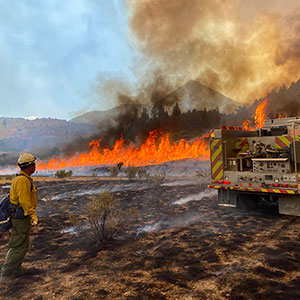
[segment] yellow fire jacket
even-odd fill
[[[31,216],[31,219],[37,222],[38,221],[35,210],[37,206],[37,190],[34,184],[31,176],[28,176],[25,172],[21,171],[18,173],[24,176],[17,176],[13,180],[10,189],[10,201],[12,204],[19,205],[23,208],[25,216]],[[31,188],[31,182],[32,184],[32,191]]]

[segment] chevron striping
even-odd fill
[[[214,162],[216,158],[222,151],[222,147],[220,146],[217,150],[216,149],[214,153],[213,153],[211,158],[212,162]]]
[[[222,153],[221,151],[217,157],[216,157],[214,161],[212,161],[212,162],[211,168],[213,169],[218,162],[222,160],[220,160],[218,159],[222,157]]]
[[[222,179],[223,177],[223,162],[218,162],[212,171],[212,178],[215,179]]]

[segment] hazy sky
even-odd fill
[[[99,93],[99,85],[108,78],[128,78],[134,80],[135,72],[138,65],[136,61],[145,55],[142,45],[151,42],[152,36],[148,40],[138,34],[138,28],[131,29],[132,24],[143,24],[135,14],[139,12],[140,7],[156,0],[45,0],[41,1],[33,0],[0,0],[0,74],[1,116],[12,117],[28,117],[33,116],[69,119],[80,113],[92,110],[107,110],[114,104]],[[259,11],[275,11],[280,14],[290,11],[299,6],[299,1],[291,0],[227,0],[231,3],[236,2],[243,18],[252,18]],[[140,40],[135,44],[133,36],[135,32]],[[129,23],[132,15],[136,23]],[[163,24],[158,24],[158,28],[164,28]],[[180,0],[174,0],[175,3],[184,2]],[[160,0],[166,3],[173,0]],[[148,21],[153,21],[150,14]],[[190,1],[185,0],[187,7]],[[200,2],[206,0],[196,0]]]
[[[18,0],[12,1],[0,0],[0,76],[1,116],[14,117],[26,117],[33,116],[62,118],[67,119],[73,116],[75,112],[92,103],[89,99],[94,97],[93,92],[99,73],[128,73],[134,52],[127,42],[127,21],[126,11],[122,0],[49,0],[38,1],[34,0]],[[103,102],[103,109],[109,108],[107,104]],[[101,109],[101,103],[99,106],[89,107]]]

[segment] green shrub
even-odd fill
[[[132,179],[136,177],[137,173],[137,168],[135,167],[128,167],[125,169],[125,173],[128,178],[128,179]]]
[[[119,208],[119,201],[114,198],[110,192],[103,192],[87,204],[86,211],[87,219],[84,221],[77,219],[73,216],[71,220],[74,225],[75,231],[91,241],[98,248],[106,244],[125,232],[128,227],[137,217],[137,210],[134,208],[123,210]]]
[[[114,166],[110,168],[110,173],[111,177],[117,177],[119,173],[119,168],[116,166]]]
[[[56,172],[55,175],[57,177],[60,179],[67,178],[67,177],[71,177],[73,173],[72,170],[67,171],[63,170],[60,170]]]

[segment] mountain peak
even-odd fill
[[[229,98],[215,90],[206,86],[195,80],[190,80],[166,96],[164,99],[169,102],[170,101],[174,102],[178,98],[178,102],[183,110],[186,110],[195,108],[201,110],[205,109],[210,110],[218,108],[222,113],[229,113],[234,112],[237,107],[241,105],[241,104]]]

